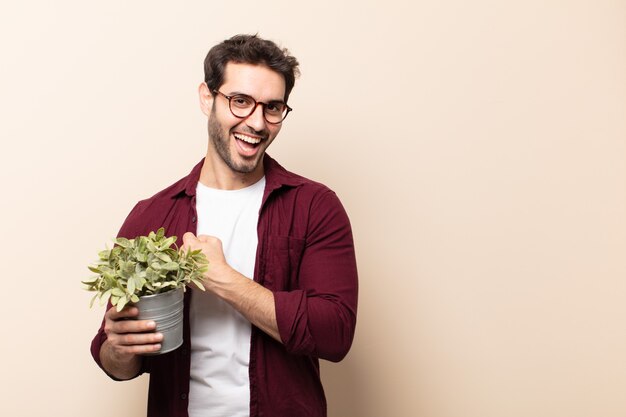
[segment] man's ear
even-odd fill
[[[201,110],[207,117],[210,115],[214,97],[212,93],[205,82],[203,82],[198,86],[199,101]]]

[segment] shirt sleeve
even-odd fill
[[[358,290],[358,279],[353,238],[349,219],[337,196],[332,191],[328,190],[311,203],[305,248],[303,252],[298,275],[298,289],[290,291],[279,291],[274,293],[278,328],[282,340],[289,353],[296,354],[309,355],[337,362],[344,358],[351,346],[355,332]]]

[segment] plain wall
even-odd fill
[[[626,2],[599,0],[561,1],[431,1],[203,2],[38,0],[0,5],[0,117],[2,202],[1,387],[0,416],[97,416],[135,417],[145,413],[146,377],[127,383],[113,383],[96,367],[87,350],[104,308],[88,309],[89,295],[79,282],[90,275],[86,267],[113,238],[132,205],[185,175],[206,151],[206,122],[198,107],[196,89],[202,78],[202,61],[210,46],[236,33],[258,33],[289,48],[300,59],[302,72],[289,102],[294,109],[269,152],[289,169],[327,184],[339,194],[353,222],[360,275],[360,301],[357,332],[351,354],[340,364],[322,363],[331,417],[417,416],[422,417],[617,417],[626,415],[626,52]]]

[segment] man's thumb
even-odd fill
[[[195,235],[191,232],[186,232],[183,236],[183,244],[185,245],[189,245],[198,241],[198,240]]]

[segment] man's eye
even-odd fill
[[[231,99],[232,104],[238,107],[243,108],[249,107],[253,104],[252,100],[248,97],[242,96],[236,96]]]
[[[267,104],[266,109],[268,112],[275,113],[282,113],[283,110],[285,105],[283,103],[277,102],[271,102]]]

